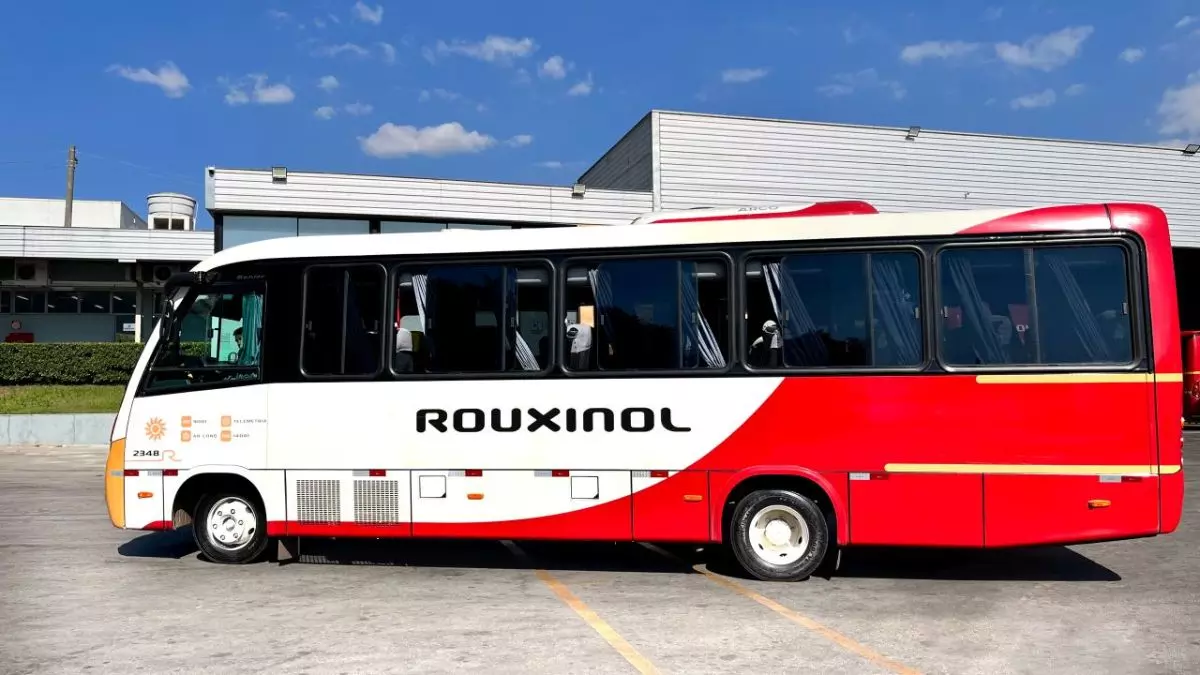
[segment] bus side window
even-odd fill
[[[263,293],[255,289],[205,291],[195,295],[181,307],[182,313],[176,315],[168,339],[159,343],[147,382],[147,390],[155,393],[197,386],[254,382],[259,380],[262,355]]]
[[[550,272],[546,267],[457,264],[418,269],[405,268],[397,275],[395,325],[396,333],[393,366],[394,373],[458,374],[542,371],[550,362],[549,336]]]
[[[370,376],[379,373],[383,341],[384,281],[385,273],[382,267],[374,265],[351,266],[316,266],[308,270],[305,279],[305,301],[301,360],[304,373],[309,376]]]
[[[726,367],[729,351],[729,303],[727,262],[719,259],[646,258],[609,260],[571,266],[566,273],[564,352],[568,371],[615,371],[717,369]]]

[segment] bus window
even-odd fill
[[[198,293],[175,314],[165,340],[159,345],[147,382],[147,391],[158,393],[195,386],[253,382],[258,381],[262,350],[263,296],[261,290],[215,290]]]
[[[396,336],[392,367],[396,373],[453,374],[509,372],[539,372],[549,365],[551,357],[549,338],[550,272],[546,267],[463,264],[402,271],[397,277],[394,323]]]
[[[316,266],[308,270],[305,279],[305,300],[301,358],[305,376],[372,376],[379,373],[382,366],[385,272],[381,266],[373,265],[351,266]]]
[[[1117,364],[1130,362],[1134,354],[1125,249],[1116,245],[1050,246],[1026,248],[952,248],[939,255],[942,315],[940,329],[943,360],[949,365],[1032,365]]]
[[[686,260],[659,258],[615,260],[571,267],[566,274],[564,351],[567,369],[582,371],[624,371],[678,369],[719,369],[725,367],[729,350],[729,301],[726,262],[719,260]]]
[[[920,267],[918,255],[906,252],[848,253],[801,254],[748,261],[746,275],[747,364],[758,368],[895,367],[917,366],[923,361],[923,342],[920,315]]]

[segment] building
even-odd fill
[[[74,201],[69,228],[63,200],[0,199],[0,320],[8,338],[53,341],[140,339],[152,323],[162,279],[219,249],[268,238],[337,233],[365,234],[461,228],[600,226],[630,222],[649,211],[799,201],[866,200],[882,211],[938,210],[1102,201],[1146,201],[1162,207],[1171,219],[1179,279],[1181,318],[1185,329],[1200,331],[1200,145],[1175,148],[1013,137],[928,130],[917,127],[874,127],[656,111],[651,111],[571,185],[559,186],[294,171],[285,166],[266,169],[206,168],[205,207],[215,220],[212,233],[194,230],[195,201],[184,195],[161,193],[148,197],[146,219],[120,202]]]
[[[875,127],[657,111],[651,111],[580,177],[574,186],[549,186],[303,172],[282,167],[260,170],[207,168],[205,205],[213,216],[217,249],[264,238],[338,232],[374,233],[464,227],[545,227],[627,223],[646,211],[793,201],[866,200],[883,212],[1024,206],[1075,202],[1136,201],[1160,205],[1171,220],[1178,266],[1183,327],[1200,328],[1200,144],[1177,148],[1015,137],[928,130],[917,127]]]
[[[123,202],[73,200],[69,225],[66,221],[66,200],[0,198],[0,328],[6,341],[58,342],[140,340],[145,336],[162,298],[157,291],[172,272],[184,270],[213,252],[213,232],[195,230],[195,200],[185,195],[161,193],[148,197],[148,214],[145,219]]]

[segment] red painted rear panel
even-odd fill
[[[905,474],[890,474],[886,479],[850,480],[850,544],[952,546],[977,547],[983,546],[983,480],[980,475],[958,474],[935,475]]]
[[[1149,476],[1135,482],[1104,483],[1095,476],[1048,476],[990,475],[985,478],[984,489],[986,517],[985,542],[990,547],[1042,544],[1054,544],[1122,538],[1152,534],[1158,531],[1158,480]],[[1109,500],[1112,504],[1106,508],[1089,508],[1089,500]]]
[[[709,525],[708,478],[705,471],[683,471],[651,488],[633,494],[633,539],[645,541],[671,541],[702,542],[708,540]],[[685,501],[685,495],[697,495],[701,497],[701,501]]]
[[[1184,495],[1184,475],[1181,471],[1175,474],[1161,476],[1159,480],[1160,486],[1160,495],[1161,507],[1159,531],[1164,534],[1174,532],[1180,524],[1183,509]]]

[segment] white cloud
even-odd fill
[[[552,56],[539,66],[539,76],[546,78],[557,80],[561,80],[565,78],[567,73],[567,69],[563,57],[558,55]]]
[[[436,45],[436,54],[457,54],[487,62],[505,65],[510,64],[514,59],[527,57],[537,50],[537,45],[532,39],[527,37],[518,39],[512,37],[489,35],[483,41],[475,43],[456,40],[450,44],[439,40]],[[427,51],[426,57],[432,59],[433,54]]]
[[[379,4],[373,9],[361,0],[357,0],[354,6],[354,11],[355,17],[362,21],[377,25],[381,23],[383,19],[384,8]]]
[[[587,96],[592,93],[594,86],[592,75],[589,71],[586,79],[578,82],[567,91],[567,95],[572,96]]]
[[[121,77],[136,83],[151,84],[160,88],[168,98],[182,98],[190,88],[190,84],[186,75],[172,62],[168,61],[158,67],[157,71],[151,71],[144,67],[135,69],[122,65],[114,65],[109,67],[108,72],[114,72]]]
[[[560,169],[564,167],[564,163],[560,161],[556,160],[549,160],[536,163],[536,166],[543,168],[552,169]]]
[[[1070,27],[1045,35],[1035,35],[1019,45],[1007,42],[1003,42],[995,44],[995,52],[1000,59],[1013,66],[1032,68],[1047,71],[1063,66],[1078,56],[1086,39],[1094,32],[1094,28],[1089,25]]]
[[[1145,49],[1130,47],[1123,50],[1117,57],[1128,63],[1135,63],[1143,59],[1145,55]]]
[[[532,79],[528,71],[524,68],[517,68],[514,79],[517,84],[526,84],[531,83]]]
[[[927,41],[920,43],[906,46],[901,50],[900,58],[910,64],[918,64],[927,59],[951,59],[964,57],[978,50],[981,45],[977,43],[972,43],[961,41]]]
[[[994,7],[988,7],[984,14],[984,19],[988,21],[995,21],[1000,19],[1003,15],[1004,11],[1003,7]]]
[[[314,116],[322,120],[328,120],[332,118],[336,115],[336,110],[331,106],[321,106],[314,111]]]
[[[415,155],[438,157],[454,154],[477,153],[493,147],[497,142],[493,137],[474,131],[467,131],[459,122],[448,122],[440,125],[419,128],[409,125],[383,124],[370,136],[357,138],[364,153],[378,158],[394,158]]]
[[[295,93],[287,84],[281,83],[269,84],[267,74],[253,74],[237,82],[231,82],[225,78],[219,78],[218,82],[227,87],[225,101],[228,105],[235,106],[243,105],[252,101],[262,105],[285,104],[292,102],[295,98]],[[250,91],[246,90],[249,85]]]
[[[1199,18],[1189,15],[1183,17],[1175,24],[1175,28],[1184,28],[1194,23],[1199,20]]]
[[[1047,89],[1041,92],[1030,94],[1013,99],[1010,103],[1011,108],[1015,110],[1041,108],[1053,105],[1057,99],[1055,92],[1051,89]]]
[[[276,9],[269,9],[266,14],[273,20],[282,22],[288,20],[292,17],[288,12]]]
[[[1075,96],[1083,94],[1087,88],[1085,84],[1077,83],[1069,86],[1064,90],[1064,94],[1068,96]]]
[[[428,102],[435,98],[444,101],[455,101],[463,98],[462,94],[440,88],[436,88],[431,90],[422,90],[418,97],[418,101],[422,103]]]
[[[369,104],[358,102],[354,102],[344,106],[344,110],[349,114],[355,116],[361,116],[369,114],[373,111],[373,106]]]
[[[321,89],[327,92],[331,92],[339,87],[340,83],[336,77],[332,75],[327,75],[320,78],[317,86]]]
[[[533,136],[529,134],[518,134],[504,142],[511,147],[521,147],[529,145],[533,142]]]
[[[767,76],[768,72],[767,68],[732,68],[722,71],[721,76],[722,82],[739,84],[752,82]]]
[[[313,51],[314,56],[336,57],[344,53],[349,53],[359,57],[364,57],[369,55],[369,50],[359,45],[352,43],[345,43],[338,45],[324,45]]]
[[[395,63],[396,59],[396,49],[392,44],[385,42],[380,42],[378,45],[382,52],[382,58],[384,62],[390,64]]]
[[[833,97],[850,95],[859,90],[870,89],[882,89],[890,92],[893,98],[897,100],[903,99],[907,94],[905,87],[899,82],[895,80],[886,80],[881,78],[873,67],[853,73],[843,73],[832,76],[835,82],[818,87],[817,91],[826,96]]]
[[[1184,135],[1195,140],[1200,138],[1200,70],[1189,76],[1182,87],[1166,89],[1157,110],[1160,120],[1159,132],[1164,135],[1175,134]]]

